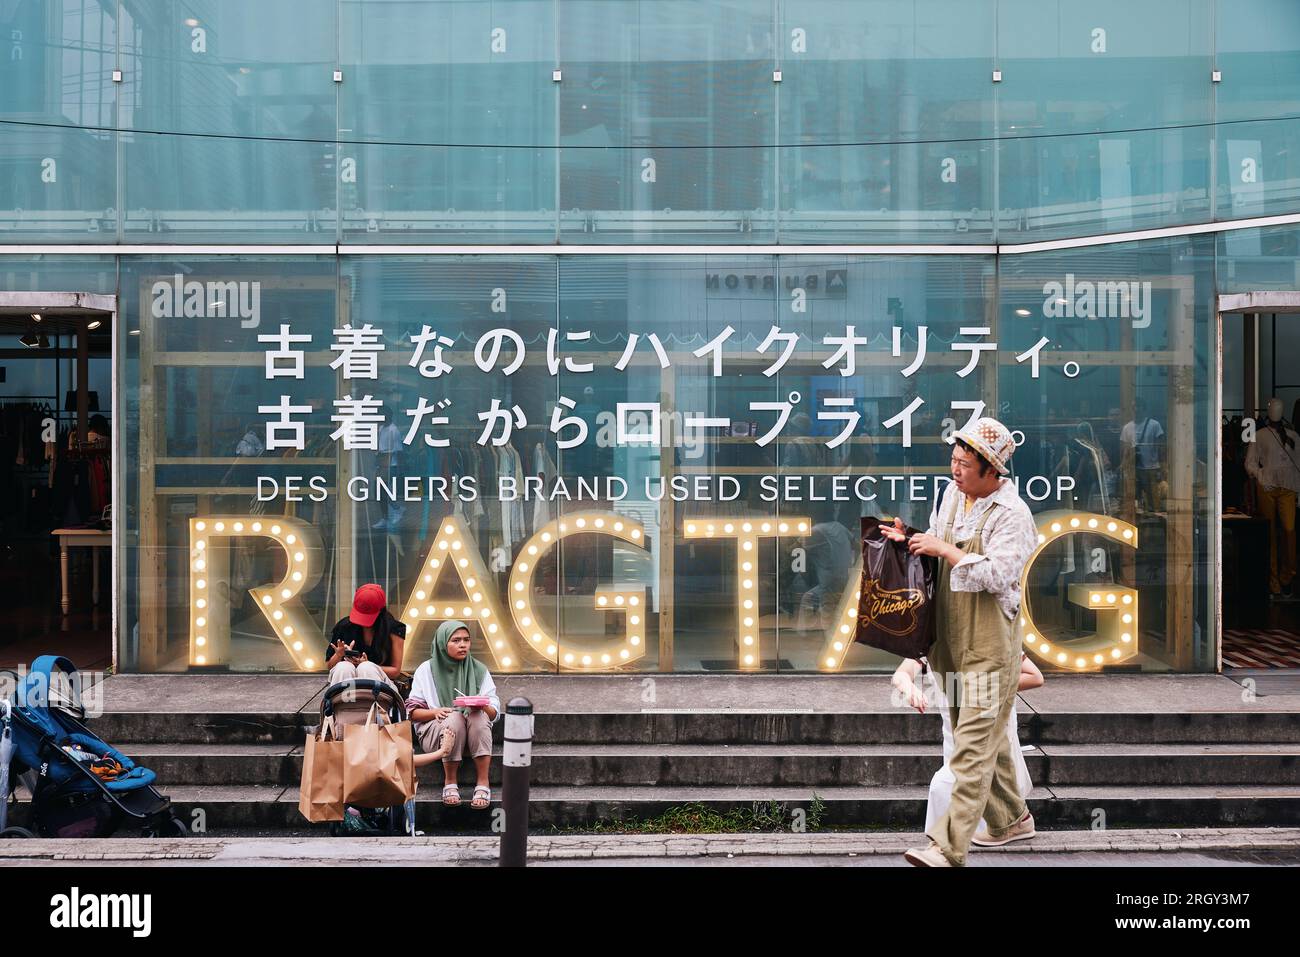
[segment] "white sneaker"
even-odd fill
[[[954,866],[941,851],[937,843],[932,842],[925,848],[912,848],[905,852],[904,857],[911,864],[918,867],[950,867]]]
[[[992,847],[1001,846],[1016,841],[1031,839],[1036,836],[1034,820],[1031,814],[1027,810],[1025,814],[1018,822],[1001,832],[995,837],[986,830],[978,830],[972,838],[971,843],[981,847]]]

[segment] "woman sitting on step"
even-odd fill
[[[403,655],[406,626],[387,610],[385,593],[378,584],[368,583],[357,589],[349,615],[336,623],[331,634],[330,643],[325,652],[330,684],[355,678],[381,680],[395,687],[394,681],[400,674]]]
[[[454,807],[461,803],[457,777],[462,758],[467,753],[475,763],[476,781],[471,807],[477,810],[486,810],[490,803],[489,768],[492,751],[491,726],[498,716],[500,702],[493,679],[486,667],[469,653],[471,641],[469,628],[461,621],[445,621],[439,627],[433,640],[430,658],[416,670],[406,702],[407,712],[423,750],[429,753],[442,753],[445,785],[442,794],[443,804]],[[480,696],[488,700],[482,707],[454,707],[456,698]]]

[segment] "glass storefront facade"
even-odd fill
[[[1298,211],[1300,25],[1290,0],[1093,0],[494,0],[285,0],[269,5],[252,0],[18,0],[3,11],[0,92],[6,147],[0,162],[0,234],[7,242],[580,243],[1013,243]]]
[[[847,641],[861,516],[894,514],[923,527],[949,458],[945,437],[979,404],[1023,434],[1014,472],[1044,531],[1020,628],[1045,668],[1197,672],[1217,669],[1218,294],[1297,288],[1298,225],[1060,245],[1058,241],[1300,212],[1300,8],[1280,0],[1045,3],[1022,0],[643,0],[52,2],[18,2],[0,13],[0,210],[0,288],[115,294],[117,663],[125,671],[311,671],[357,584],[377,580],[409,626],[408,663],[422,660],[438,619],[471,619],[489,666],[501,671],[864,671],[893,669],[890,656]],[[346,448],[339,402],[376,400],[373,448]],[[341,362],[339,329],[371,325],[377,350],[373,378]],[[304,431],[294,448],[271,448],[280,404]],[[301,352],[301,377],[272,374],[274,351]],[[1146,458],[1153,419],[1166,437],[1155,469]]]

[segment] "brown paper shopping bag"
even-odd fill
[[[343,799],[345,803],[365,807],[388,807],[403,803],[415,795],[415,784],[411,722],[386,723],[377,706],[373,706],[364,725],[352,725],[347,728],[343,740]]]
[[[339,821],[343,820],[343,786],[344,744],[338,738],[332,717],[325,717],[318,735],[308,735],[305,742],[299,808],[304,817],[310,822]]]

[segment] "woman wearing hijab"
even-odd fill
[[[415,673],[410,694],[406,699],[407,712],[425,753],[446,750],[443,762],[445,783],[442,794],[443,803],[448,806],[460,805],[457,777],[462,758],[467,752],[475,763],[476,781],[471,807],[477,810],[487,810],[491,799],[488,777],[492,750],[491,726],[498,716],[500,703],[494,682],[486,667],[469,653],[471,640],[469,629],[463,622],[451,620],[440,625],[433,641],[429,660],[421,664]],[[453,707],[452,702],[459,696],[484,696],[490,702],[481,708]],[[450,744],[440,741],[445,732]]]

